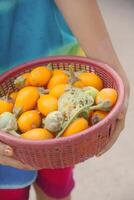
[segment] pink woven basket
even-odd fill
[[[112,110],[107,117],[97,124],[75,135],[63,138],[59,138],[51,140],[37,140],[39,141],[26,140],[16,137],[4,132],[0,132],[0,141],[4,142],[12,147],[14,151],[14,157],[24,163],[26,163],[32,166],[36,169],[47,168],[63,168],[67,167],[72,166],[94,156],[102,150],[110,141],[115,129],[117,119],[122,109],[124,98],[124,88],[123,83],[121,79],[115,71],[106,64],[91,59],[80,57],[50,57],[41,59],[23,64],[12,69],[0,76],[0,96],[6,95],[8,90],[13,91],[15,90],[15,86],[13,84],[15,78],[21,74],[30,70],[40,65],[46,65],[51,62],[53,68],[64,69],[68,70],[68,66],[72,63],[75,67],[76,71],[80,70],[84,70],[94,72],[99,75],[104,82],[104,87],[110,87],[115,88],[118,92],[118,99],[116,104]]]

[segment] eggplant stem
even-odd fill
[[[92,105],[87,105],[85,106],[79,110],[79,111],[75,113],[65,125],[61,131],[57,134],[56,138],[59,138],[70,124],[70,122],[71,124],[73,120],[78,116],[80,115],[78,114],[80,114],[85,110],[90,113],[90,106]],[[88,109],[89,109],[89,110],[88,111]]]
[[[97,105],[91,106],[92,105],[87,105],[83,107],[70,118],[70,119],[65,125],[61,131],[57,134],[56,138],[59,138],[67,128],[72,122],[75,118],[79,116],[85,109],[87,113],[88,112],[89,115],[91,111],[96,110],[104,110],[102,111],[106,110],[104,111],[109,111],[110,108],[108,107],[105,108],[104,105],[105,107],[105,102],[104,102],[102,103],[101,103]]]
[[[72,87],[74,83],[80,79],[75,75],[73,68],[73,66],[71,65],[69,65],[70,79],[70,84]]]
[[[49,63],[48,62],[47,67],[49,70],[53,70],[53,68],[52,63]]]

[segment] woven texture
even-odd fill
[[[19,160],[32,166],[36,169],[47,168],[62,168],[72,166],[94,156],[102,150],[110,141],[113,135],[116,124],[117,119],[122,109],[124,98],[124,89],[122,81],[116,72],[111,69],[108,65],[94,60],[81,57],[50,57],[38,60],[31,62],[23,64],[25,65],[18,66],[0,76],[0,96],[6,95],[8,91],[16,91],[13,83],[15,78],[21,74],[27,72],[36,67],[40,65],[46,65],[51,62],[53,69],[63,69],[68,70],[68,67],[71,63],[74,67],[74,71],[84,70],[98,74],[104,82],[104,87],[111,87],[116,89],[118,93],[118,99],[116,104],[112,110],[107,117],[97,124],[77,134],[68,137],[50,140],[43,140],[39,141],[25,140],[24,139],[15,137],[7,133],[0,132],[0,140],[14,148],[14,157]]]

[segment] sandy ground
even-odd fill
[[[116,143],[111,150],[100,158],[94,158],[76,166],[75,173],[76,186],[72,194],[72,199],[75,200],[134,200],[134,136],[133,128],[134,108],[134,100],[133,102],[134,94],[134,46],[134,0],[98,0],[100,6],[114,46],[122,64],[126,70],[130,81],[131,89],[131,96],[128,114],[127,117],[125,130],[124,130]],[[35,195],[33,189],[31,191],[30,200],[35,200]]]

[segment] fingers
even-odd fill
[[[124,100],[123,109],[122,107],[122,112],[119,114],[118,119],[121,120],[124,118],[125,118],[126,113],[127,113],[129,101],[129,93],[127,96],[127,93]]]
[[[0,155],[5,156],[10,156],[8,157],[13,156],[13,149],[9,146],[5,144],[0,142]]]
[[[17,160],[13,158],[2,156],[0,158],[0,164],[9,166],[14,167],[19,169],[32,170],[34,169],[30,166],[26,164],[24,164]]]
[[[97,158],[98,157],[105,153],[106,152],[114,145],[118,138],[121,132],[124,128],[125,122],[125,118],[121,119],[123,120],[117,120],[116,127],[114,131],[114,133],[110,141],[102,151],[97,154]]]
[[[32,170],[34,169],[30,166],[26,164],[24,164],[17,160],[13,158],[12,159],[13,153],[13,149],[9,146],[1,142],[0,143],[0,164],[9,166],[21,169]]]
[[[121,112],[118,117],[118,120],[122,120],[124,118],[124,114],[126,113],[122,112]]]

